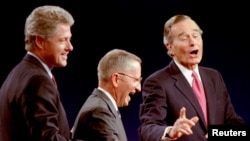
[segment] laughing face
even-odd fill
[[[141,91],[141,65],[140,63],[136,61],[133,61],[129,64],[131,65],[131,69],[129,71],[121,73],[117,73],[119,74],[119,80],[122,80],[118,82],[116,93],[117,94],[115,97],[117,104],[118,107],[121,107],[128,106],[130,101],[131,101],[131,97],[129,96],[136,94],[136,93]]]
[[[171,35],[173,39],[172,42],[167,44],[167,47],[173,56],[173,60],[174,59],[181,64],[187,68],[191,70],[195,68],[202,58],[203,48],[203,43],[202,38],[201,36],[202,32],[196,23],[190,19],[187,19],[175,24],[171,27]]]

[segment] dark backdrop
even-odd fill
[[[70,0],[66,1],[58,0],[27,0],[17,3],[12,0],[4,4],[1,9],[1,35],[2,43],[0,60],[1,65],[0,84],[1,84],[11,69],[21,60],[25,53],[24,46],[24,35],[23,31],[25,19],[30,12],[37,6],[45,4],[55,4],[65,8],[74,16],[76,22],[72,29],[73,36],[72,41],[75,50],[70,54],[67,67],[53,70],[57,79],[62,98],[63,103],[66,109],[70,126],[72,126],[77,113],[81,106],[92,91],[97,85],[96,67],[99,60],[108,50],[115,48],[125,49],[134,53],[141,57],[143,61],[142,68],[142,75],[144,78],[156,70],[165,66],[170,61],[162,42],[162,35],[164,22],[169,18],[175,14],[189,14],[200,26],[204,32],[203,36],[204,42],[204,56],[201,65],[211,67],[219,70],[222,74],[226,83],[236,111],[243,117],[248,125],[250,122],[250,91],[248,87],[250,86],[249,63],[249,34],[249,9],[244,6],[247,2],[233,1],[224,3],[220,3],[211,1],[159,0],[112,0],[106,1],[102,0],[76,1]],[[122,109],[122,117],[129,141],[138,141],[137,129],[139,125],[138,114],[141,101],[141,94],[139,93],[133,96],[129,106]]]

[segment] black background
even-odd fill
[[[96,70],[99,59],[109,50],[115,48],[125,49],[134,53],[141,57],[143,61],[142,68],[142,76],[145,78],[154,71],[167,65],[170,59],[166,54],[166,50],[162,42],[163,25],[166,20],[175,14],[186,14],[191,16],[200,26],[204,32],[203,36],[204,44],[204,52],[203,59],[200,65],[214,68],[220,71],[223,76],[236,111],[244,118],[248,125],[250,122],[250,88],[249,61],[250,57],[248,52],[249,48],[249,8],[246,2],[234,1],[220,2],[191,0],[187,1],[183,0],[88,0],[81,1],[65,0],[24,0],[22,1],[10,1],[2,5],[1,14],[1,59],[0,85],[2,83],[9,72],[22,58],[25,54],[24,45],[24,22],[29,13],[37,6],[48,4],[58,5],[69,11],[75,19],[75,24],[72,28],[72,43],[75,49],[69,56],[67,67],[54,69],[53,72],[56,77],[61,97],[67,113],[70,126],[72,126],[77,113],[81,106],[92,91],[97,85],[97,74]],[[137,129],[139,125],[139,121],[138,117],[141,100],[141,92],[133,96],[129,106],[122,108],[121,113],[129,141],[138,141]]]

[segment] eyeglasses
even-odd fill
[[[142,81],[142,77],[138,78],[128,75],[124,73],[116,73],[120,75],[126,76],[135,80],[135,81],[140,82]]]

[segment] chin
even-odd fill
[[[61,61],[60,66],[63,67],[67,66],[67,62],[62,62]]]
[[[195,64],[198,64],[202,61],[200,59],[196,61]]]
[[[126,102],[125,104],[124,102],[124,106],[128,106],[129,104],[129,102]]]
[[[193,64],[198,64],[202,61],[201,60],[200,58],[195,58],[197,59],[193,59],[192,61],[189,62]]]

